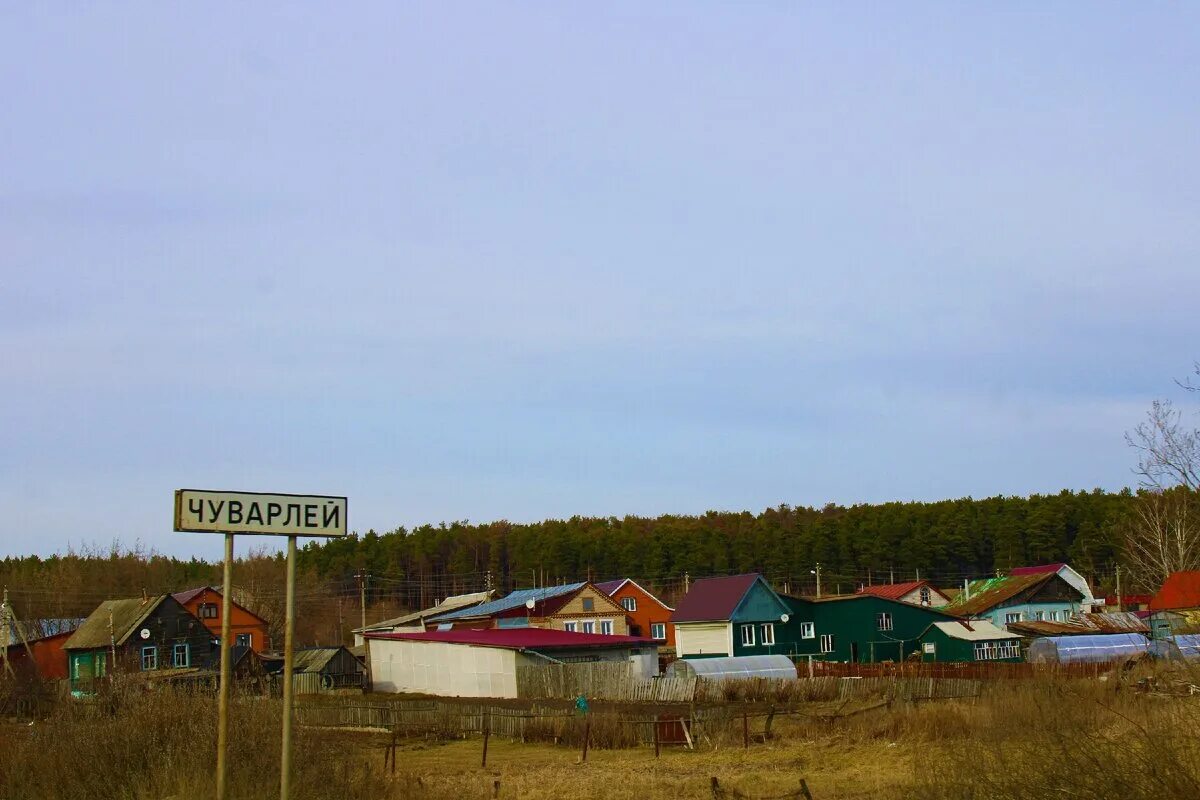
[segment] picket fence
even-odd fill
[[[696,677],[672,677],[634,678],[630,663],[589,663],[531,666],[517,667],[517,693],[521,699],[573,699],[580,696],[619,702],[660,703],[692,702],[696,691]]]
[[[533,706],[529,708],[513,708],[495,704],[418,700],[400,700],[376,702],[366,702],[356,698],[298,705],[294,708],[298,724],[312,727],[376,729],[450,737],[458,737],[482,733],[486,728],[494,735],[524,741],[531,724],[539,720],[562,720],[574,718],[576,714],[571,711]]]

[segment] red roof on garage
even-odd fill
[[[630,636],[580,633],[539,628],[510,628],[503,629],[433,631],[406,633],[366,633],[366,639],[440,642],[511,649],[556,649],[602,647],[625,647],[657,644],[654,640]]]
[[[1200,571],[1183,571],[1171,574],[1166,580],[1149,605],[1150,610],[1189,609],[1200,607]]]

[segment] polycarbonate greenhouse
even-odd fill
[[[673,677],[698,677],[716,680],[729,680],[755,678],[784,678],[795,679],[797,675],[796,667],[789,657],[782,655],[762,655],[758,656],[722,657],[698,659],[680,659],[673,662],[668,669],[668,674]]]
[[[1156,640],[1150,643],[1149,652],[1156,658],[1166,660],[1173,660],[1196,659],[1200,658],[1200,635],[1179,635],[1172,637]]]
[[[1140,634],[1122,634],[1046,637],[1034,640],[1029,647],[1027,659],[1030,663],[1098,663],[1123,660],[1146,653],[1150,645],[1149,639]]]

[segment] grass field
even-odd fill
[[[1130,800],[1200,797],[1200,695],[1192,694],[1193,676],[1177,673],[1156,676],[1152,686],[1135,675],[1114,675],[1108,680],[1003,681],[988,685],[979,699],[892,704],[833,720],[823,718],[822,706],[800,702],[775,720],[772,738],[743,749],[740,719],[704,740],[694,751],[668,746],[657,760],[652,747],[607,747],[601,713],[594,714],[598,739],[583,763],[578,744],[490,740],[487,767],[481,766],[482,739],[399,739],[395,769],[384,766],[384,749],[391,735],[375,732],[303,727],[295,739],[294,800],[353,800],[595,797],[605,800],[712,797],[711,780],[717,778],[726,798],[798,798],[802,778],[814,798],[942,798],[1117,797]],[[43,720],[0,728],[0,800],[93,800],[98,796],[145,800],[211,798],[216,706],[211,696],[131,691],[90,704],[67,703]],[[231,753],[232,797],[247,800],[278,797],[280,704],[263,698],[243,698],[235,703]]]

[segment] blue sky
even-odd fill
[[[171,490],[184,487],[348,494],[352,526],[361,530],[441,520],[644,514],[1120,487],[1133,481],[1123,435],[1199,356],[1195,299],[1200,291],[1200,74],[1196,71],[1200,10],[1188,5],[905,4],[902,9],[836,4],[434,4],[281,5],[6,8],[0,13],[0,432],[0,553],[48,553],[89,542],[141,541],[166,553],[218,556],[215,538],[170,532]]]

